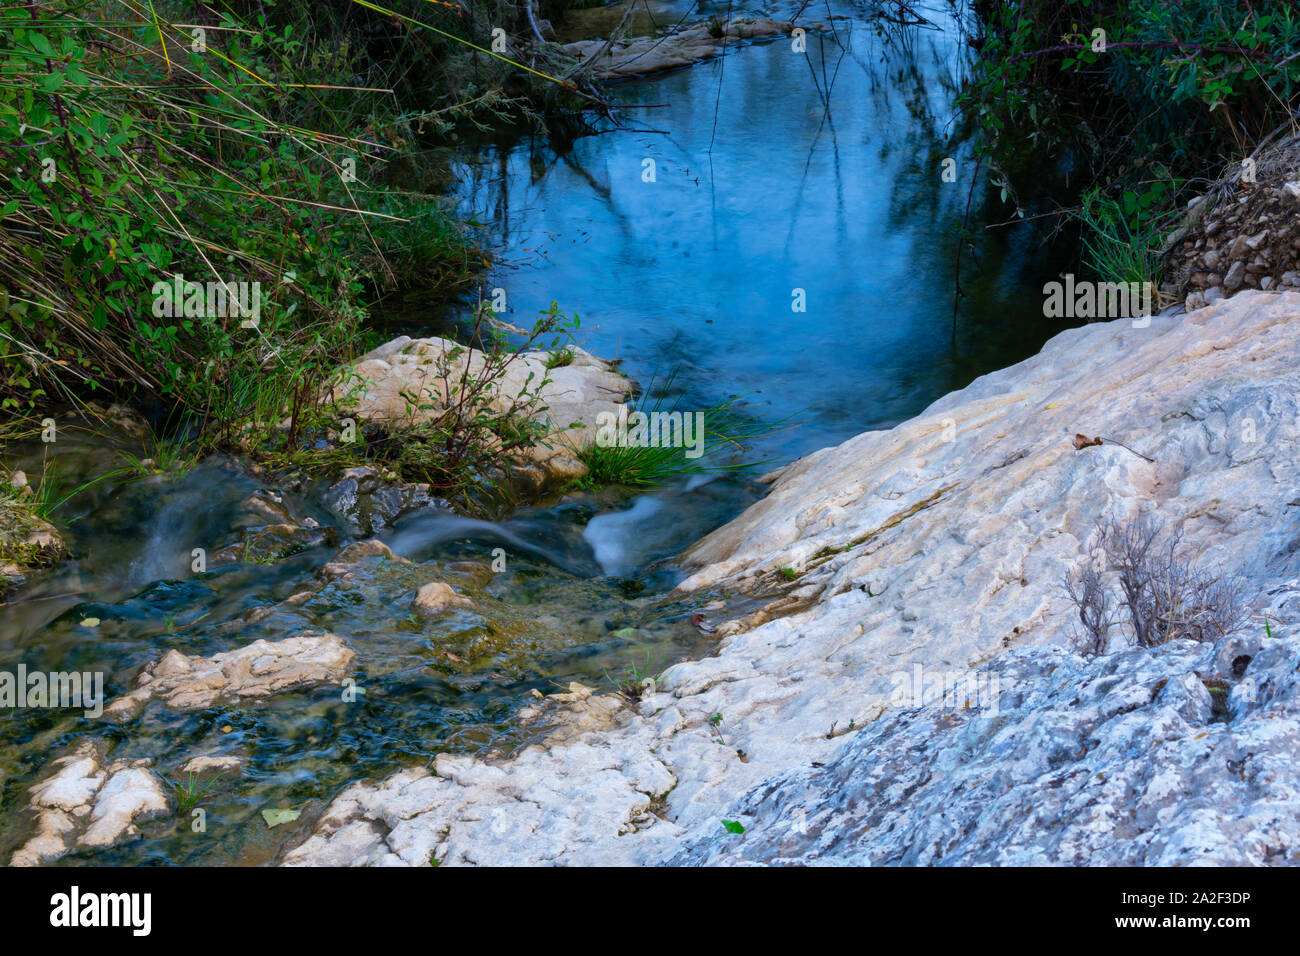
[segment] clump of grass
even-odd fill
[[[615,688],[620,695],[630,702],[635,702],[653,693],[663,673],[663,668],[653,672],[650,662],[650,655],[647,650],[645,668],[640,668],[634,660],[625,668],[621,676],[612,676],[606,671],[604,676]]]
[[[602,443],[598,430],[596,440],[579,451],[579,458],[590,472],[583,483],[597,487],[608,485],[657,486],[694,474],[740,472],[757,466],[760,462],[735,461],[734,455],[744,451],[744,443],[779,430],[783,426],[765,424],[743,415],[742,397],[737,397],[703,410],[703,434],[698,457],[687,457],[687,449],[660,442],[656,445],[613,442]],[[682,415],[684,421],[693,412],[680,410],[680,396],[669,397],[675,373],[667,379],[651,403],[640,402],[629,408],[629,418],[634,411],[650,416]],[[724,461],[719,459],[727,452],[733,456]],[[655,391],[653,381],[646,392]]]
[[[178,814],[186,813],[198,806],[205,798],[215,791],[222,781],[223,774],[219,773],[205,779],[201,778],[199,774],[191,771],[186,779],[180,779],[168,781],[170,787],[176,797]]]
[[[145,441],[140,456],[124,450],[118,450],[118,455],[125,463],[125,471],[136,477],[159,475],[183,476],[195,467],[203,451],[203,443],[182,437],[166,438],[157,434],[151,434]]]
[[[1072,213],[1083,226],[1082,239],[1087,262],[1103,282],[1159,284],[1161,272],[1160,248],[1165,231],[1156,223],[1146,219],[1137,211],[1127,214],[1119,202],[1103,193],[1099,186],[1084,193],[1080,206]]]
[[[130,469],[122,468],[109,470],[77,484],[71,482],[58,462],[47,457],[42,462],[41,476],[30,478],[33,483],[21,492],[13,492],[13,502],[43,521],[51,521],[55,513],[65,504],[98,484],[130,476]],[[13,491],[6,481],[6,491]]]
[[[565,346],[550,353],[545,363],[546,369],[551,370],[569,366],[573,362],[575,355],[574,349],[570,346]]]

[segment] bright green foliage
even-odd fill
[[[351,86],[362,55],[335,43],[328,62],[303,46],[292,27],[227,15],[198,34],[168,21],[193,22],[192,5],[155,4],[156,15],[124,2],[59,2],[0,9],[0,164],[8,168],[0,181],[0,405],[18,411],[95,389],[162,399],[200,422],[237,423],[257,411],[255,397],[274,393],[289,414],[302,405],[319,375],[355,349],[363,290],[438,278],[453,284],[468,277],[469,247],[435,197],[385,186],[387,160],[413,139],[408,122],[383,94],[348,91],[355,112],[344,115],[316,94],[315,86]],[[261,302],[256,327],[230,309],[183,307],[162,315],[159,294],[178,275],[197,283],[258,283]],[[356,103],[370,114],[358,123]]]

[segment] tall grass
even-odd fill
[[[415,136],[409,119],[383,88],[354,88],[366,55],[340,37],[326,50],[305,47],[293,27],[260,17],[242,18],[230,4],[221,15],[175,2],[55,1],[0,9],[0,161],[17,173],[0,182],[0,405],[14,412],[93,390],[161,397],[203,422],[237,420],[257,404],[242,402],[258,383],[269,383],[289,405],[302,404],[311,378],[350,356],[362,320],[365,289],[436,278],[453,287],[471,278],[471,247],[436,197],[386,183],[388,159],[410,152]],[[177,274],[195,282],[259,282],[263,302],[257,328],[244,327],[244,317],[206,314],[157,315],[155,285]]]
[[[1137,215],[1126,214],[1119,201],[1108,196],[1097,186],[1085,193],[1077,210],[1072,213],[1083,226],[1081,239],[1088,264],[1103,281],[1123,283],[1151,282],[1158,285],[1161,271],[1160,246],[1165,233],[1156,221],[1146,220]]]
[[[746,462],[740,457],[746,450],[745,443],[778,430],[781,426],[756,421],[745,412],[741,396],[702,410],[704,426],[701,452],[698,457],[687,457],[687,448],[661,444],[657,447],[637,444],[591,442],[578,455],[589,471],[586,481],[595,486],[614,484],[638,486],[660,486],[691,475],[740,472],[755,467],[759,462]],[[680,408],[680,395],[673,393],[674,372],[657,388],[653,379],[644,392],[654,398],[630,404],[629,412],[640,412],[647,415],[680,413],[692,415],[693,411]]]

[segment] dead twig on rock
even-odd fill
[[[1077,432],[1072,441],[1075,450],[1082,450],[1088,447],[1100,446],[1104,443],[1114,444],[1127,450],[1148,462],[1154,463],[1154,459],[1140,453],[1125,444],[1114,439],[1099,436],[1091,438]]]

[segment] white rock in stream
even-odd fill
[[[224,755],[206,754],[196,756],[188,760],[181,768],[181,773],[197,775],[212,771],[222,774],[229,772],[241,774],[247,761],[245,757],[234,755]]]
[[[439,581],[433,581],[420,586],[412,602],[413,609],[418,613],[429,615],[435,615],[452,608],[470,608],[474,606],[471,600],[457,593],[451,586]]]
[[[276,643],[260,639],[246,646],[207,657],[185,655],[173,649],[157,662],[146,667],[137,680],[138,689],[106,706],[104,714],[125,719],[132,719],[154,698],[162,699],[170,708],[184,711],[199,710],[221,703],[236,703],[325,682],[337,683],[349,674],[355,654],[338,635],[307,631]]]
[[[11,866],[29,866],[48,863],[75,849],[102,849],[138,832],[135,824],[161,815],[169,810],[169,801],[162,782],[149,768],[149,760],[105,762],[99,742],[85,741],[74,748],[72,752],[50,763],[58,770],[31,788],[29,807],[37,816],[36,833],[11,857]]]
[[[768,496],[687,553],[694,572],[681,588],[747,592],[771,602],[765,610],[722,626],[717,656],[673,666],[628,718],[505,761],[439,756],[434,777],[419,769],[347,788],[288,860],[294,863],[474,863],[529,864],[800,862],[868,863],[1260,864],[1300,862],[1300,300],[1300,294],[1245,293],[1189,315],[1154,318],[1146,329],[1124,320],[1064,331],[1023,364],[982,377],[895,429],[867,433],[793,463],[777,475]],[[1147,511],[1203,549],[1201,563],[1244,576],[1274,635],[1267,639],[1262,618],[1216,644],[1176,643],[1085,660],[1065,648],[1077,613],[1060,585],[1067,570],[1079,566],[1097,519]],[[890,695],[919,669],[932,675],[979,675],[986,692],[915,707]],[[1075,433],[1122,441],[1154,462],[1110,442],[1076,451]],[[725,834],[722,819],[744,823],[744,834]]]
[[[532,467],[538,485],[549,477],[568,479],[584,476],[588,469],[577,459],[577,451],[595,442],[597,419],[603,412],[616,416],[631,394],[631,383],[608,363],[574,346],[569,364],[547,370],[547,352],[525,352],[510,362],[490,391],[490,406],[499,413],[515,406],[523,392],[535,393],[545,409],[534,416],[548,428],[546,441],[528,449],[522,474]],[[456,395],[466,371],[472,377],[482,374],[485,364],[483,353],[439,337],[413,339],[403,335],[366,354],[347,372],[333,397],[358,418],[398,427],[415,425],[437,416]]]

